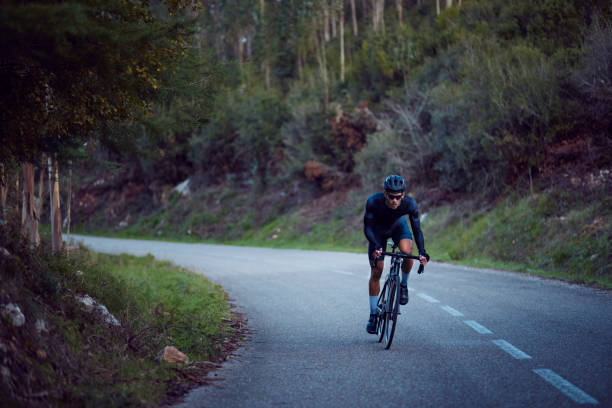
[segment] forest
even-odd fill
[[[0,2],[0,372],[0,399],[10,406],[165,406],[177,402],[189,389],[212,382],[208,375],[251,335],[247,318],[233,311],[225,289],[200,275],[153,258],[95,253],[67,238],[76,233],[140,239],[360,252],[364,269],[350,272],[361,279],[369,273],[363,229],[364,203],[389,174],[402,174],[408,182],[408,194],[417,199],[427,251],[433,261],[512,271],[611,290],[612,280],[612,3],[608,0],[36,0]],[[104,308],[120,324],[110,324],[82,300]],[[165,358],[170,345],[182,354],[188,364]],[[519,290],[538,290],[538,283],[528,277]]]
[[[153,235],[176,185],[188,179],[190,189],[201,193],[194,201],[229,190],[245,200],[260,202],[254,215],[225,207],[222,214],[240,220],[244,228],[222,228],[219,216],[191,215],[202,208],[183,205],[168,222],[182,225],[183,232],[202,239],[238,237],[250,228],[263,228],[273,220],[262,208],[280,193],[283,204],[270,207],[281,214],[328,193],[377,190],[386,174],[397,173],[407,177],[412,193],[428,207],[468,198],[487,207],[513,194],[520,196],[553,190],[565,202],[568,196],[592,197],[593,190],[604,209],[610,197],[612,65],[612,8],[607,0],[547,0],[543,2],[487,0],[324,0],[258,1],[234,0],[104,1],[64,1],[4,2],[1,9],[2,76],[0,165],[3,219],[20,218],[24,235],[37,242],[39,221],[49,221],[54,238],[73,223],[91,229],[139,224]],[[42,197],[48,183],[49,201]]]

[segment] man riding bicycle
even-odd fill
[[[404,254],[412,254],[413,238],[404,215],[408,215],[419,253],[419,259],[421,264],[425,265],[430,258],[425,250],[423,234],[421,230],[417,203],[413,198],[405,194],[406,184],[404,178],[398,175],[389,175],[384,182],[384,192],[376,193],[369,197],[366,203],[364,218],[364,233],[369,243],[368,253],[371,270],[369,285],[370,316],[366,327],[367,333],[376,334],[376,311],[380,289],[380,280],[384,265],[384,257],[382,253],[390,236]],[[413,265],[413,260],[405,259],[402,265],[402,277],[400,287],[400,304],[404,305],[408,303],[408,294],[407,283],[410,271]]]

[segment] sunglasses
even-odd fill
[[[402,199],[402,195],[400,194],[401,195],[396,195],[388,194],[388,198],[390,201],[395,200],[400,200]]]

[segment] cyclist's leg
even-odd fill
[[[412,239],[404,238],[399,241],[398,246],[401,252],[408,254],[412,254],[413,243]],[[404,259],[402,266],[402,284],[405,284],[404,275],[409,274],[413,266],[414,260],[410,259]]]
[[[370,243],[368,249],[368,255],[371,273],[369,281],[369,297],[370,315],[366,329],[368,333],[375,334],[376,332],[376,321],[377,307],[380,290],[380,280],[384,265],[384,257],[382,256],[377,259],[372,258],[372,254],[376,248]]]
[[[370,265],[371,273],[369,281],[369,296],[378,296],[380,289],[380,281],[382,273],[384,266],[384,260],[374,260],[370,259]]]
[[[401,217],[392,227],[392,237],[394,241],[398,246],[401,252],[408,254],[412,254],[413,243],[411,231],[405,218]],[[402,264],[402,279],[401,284],[406,286],[409,274],[413,265],[413,260],[405,259]]]

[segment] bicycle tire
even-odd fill
[[[388,292],[387,287],[388,289],[388,280],[386,280],[380,293],[377,305],[378,316],[377,321],[377,325],[378,343],[382,342],[385,331],[386,324],[385,320],[387,303]]]
[[[384,338],[385,342],[385,349],[389,349],[392,343],[394,335],[399,311],[400,287],[399,276],[396,276],[391,286],[388,307],[385,330],[387,333]]]

